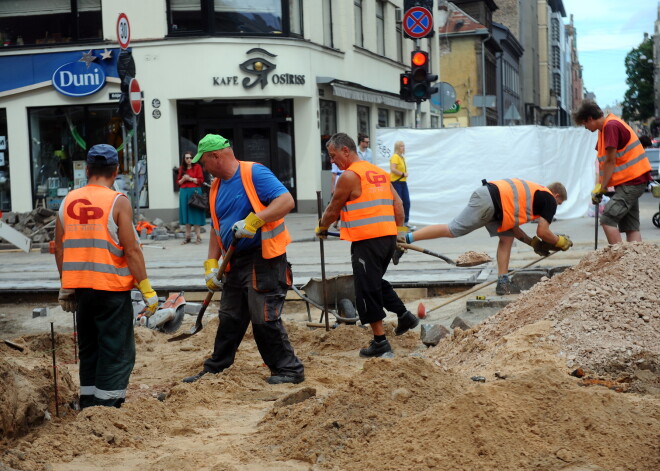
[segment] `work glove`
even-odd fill
[[[545,257],[550,255],[547,244],[541,239],[537,236],[534,236],[531,240],[529,244],[534,250],[535,253],[541,256]]]
[[[555,247],[563,251],[567,251],[567,250],[574,245],[568,236],[560,235],[557,242],[555,243]]]
[[[250,212],[246,218],[235,223],[232,228],[235,238],[253,238],[255,235],[257,230],[265,224],[265,221],[256,216],[254,212]]]
[[[62,308],[66,312],[75,312],[77,307],[75,296],[75,289],[70,289],[60,288],[58,298],[59,303]]]
[[[321,222],[320,218],[318,224],[315,230],[315,235],[320,239],[326,239],[328,235],[328,228],[327,226],[323,226],[322,227]]]
[[[144,312],[143,312],[146,317],[150,317],[157,310],[158,306],[158,298],[157,294],[153,289],[148,278],[146,278],[140,282],[139,282],[137,286],[141,293],[143,297],[144,301],[146,305]]]
[[[207,288],[211,291],[219,291],[222,287],[222,281],[218,279],[217,275],[219,269],[218,260],[214,258],[210,258],[204,262],[205,277],[205,281]]]
[[[405,243],[405,237],[408,232],[408,228],[404,226],[397,226],[397,244],[394,252],[392,258],[392,263],[397,266],[402,255],[407,251],[398,244]]]
[[[603,195],[606,192],[602,188],[600,183],[597,183],[591,193],[591,199],[592,203],[596,205],[600,203],[602,201]]]

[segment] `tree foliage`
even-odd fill
[[[654,67],[653,60],[653,43],[651,38],[647,38],[639,47],[631,50],[626,57],[625,62],[627,77],[626,82],[629,87],[624,96],[622,115],[623,119],[628,122],[632,121],[645,122],[650,118],[654,116],[654,90],[653,71]]]

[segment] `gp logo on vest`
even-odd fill
[[[104,213],[102,209],[98,207],[91,206],[91,202],[86,199],[77,199],[72,202],[68,205],[67,210],[67,215],[73,219],[79,220],[81,224],[88,224],[90,219],[92,220],[102,218]],[[81,206],[77,214],[73,209],[78,205],[90,205],[88,206]]]
[[[381,184],[385,184],[387,183],[387,179],[385,175],[377,173],[377,172],[370,170],[365,173],[366,178],[369,183],[373,184],[377,187],[380,187]]]

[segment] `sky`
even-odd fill
[[[651,37],[654,33],[654,23],[658,16],[658,0],[562,0],[566,14],[565,23],[569,24],[571,13],[577,33],[577,45],[579,61],[583,69],[583,80],[585,89],[595,94],[597,103],[602,107],[613,105],[623,101],[625,92],[628,88],[626,82],[625,57],[633,48],[637,48],[643,40],[646,31]]]

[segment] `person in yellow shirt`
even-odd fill
[[[394,188],[403,202],[404,212],[404,226],[412,230],[417,228],[409,224],[410,202],[409,192],[407,184],[408,170],[407,164],[404,157],[405,149],[405,145],[403,141],[396,141],[394,144],[394,153],[390,159],[390,180]]]

